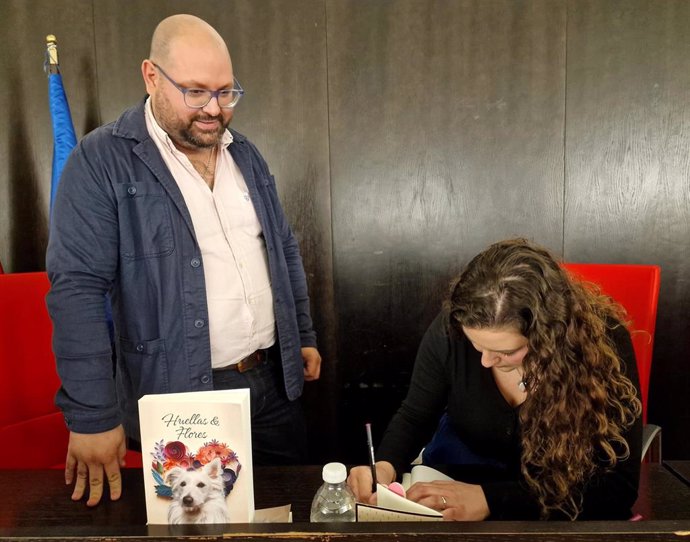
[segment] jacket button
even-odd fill
[[[196,319],[198,320],[195,320],[194,324],[196,328],[202,328],[204,325],[204,321],[200,319]]]
[[[204,384],[206,384],[210,382],[210,377],[207,375],[203,375],[201,378],[201,382]]]
[[[143,352],[144,350],[144,345],[142,344],[137,344],[136,348],[137,352]]]
[[[132,186],[129,186],[127,190],[128,194],[132,196],[136,194],[137,190],[136,187]]]
[[[199,267],[201,264],[200,259],[196,258],[192,258],[190,262],[191,266],[195,268]]]

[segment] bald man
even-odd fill
[[[73,151],[63,172],[52,215],[47,265],[51,288],[47,301],[54,326],[53,344],[62,385],[56,398],[70,432],[65,475],[67,484],[75,483],[72,498],[79,501],[88,491],[87,506],[99,503],[107,481],[111,499],[119,499],[122,488],[120,473],[128,439],[136,447],[139,436],[137,401],[144,394],[243,388],[251,389],[252,443],[255,464],[287,464],[304,462],[306,434],[299,398],[305,381],[319,379],[321,361],[310,314],[306,280],[298,246],[277,196],[274,178],[256,147],[241,134],[228,128],[243,91],[234,76],[230,55],[222,37],[207,23],[191,15],[175,15],[160,22],[153,35],[150,56],[140,66],[148,96],[113,122],[87,135]],[[111,339],[104,309],[107,294],[111,299],[114,333]]]

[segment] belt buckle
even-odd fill
[[[237,368],[238,372],[242,373],[247,371],[257,366],[263,361],[264,357],[264,353],[262,350],[258,350],[248,356],[237,364]]]
[[[246,358],[238,362],[236,366],[237,370],[239,373],[243,373],[251,368],[251,367],[248,366],[249,362],[248,358]]]

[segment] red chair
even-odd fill
[[[60,385],[55,366],[55,359],[51,348],[52,326],[45,303],[45,297],[49,289],[49,282],[45,272],[0,274],[0,381],[0,469],[49,468],[63,468],[69,435],[62,416],[54,404],[54,396]],[[129,451],[126,464],[132,467],[141,466],[141,455]]]
[[[647,424],[647,411],[649,387],[660,284],[660,267],[655,265],[564,263],[563,267],[569,271],[572,277],[598,285],[602,292],[621,304],[625,308],[630,323],[631,337],[636,357],[640,383],[644,427],[643,458],[649,453],[648,460],[661,461],[661,428],[652,424]]]

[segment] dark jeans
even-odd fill
[[[214,389],[229,389],[250,388],[252,442],[253,465],[279,465],[302,464],[306,462],[307,454],[306,424],[300,401],[288,401],[285,391],[278,353],[273,348],[269,350],[268,360],[259,366],[242,373],[231,370],[213,371]]]

